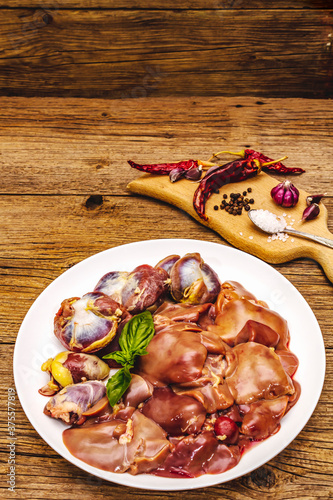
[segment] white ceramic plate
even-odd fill
[[[18,397],[29,420],[41,437],[61,456],[82,469],[100,478],[127,486],[153,490],[180,490],[200,488],[222,483],[237,478],[261,466],[282,451],[300,432],[314,411],[322,390],[325,372],[325,351],[321,332],[315,317],[307,303],[291,283],[272,267],[257,258],[235,249],[215,243],[185,239],[164,239],[137,242],[113,248],[92,256],[69,269],[48,286],[36,300],[26,315],[18,334],[14,355],[14,374]],[[295,379],[301,383],[302,391],[299,401],[283,419],[280,431],[246,453],[236,467],[224,473],[216,475],[205,475],[194,479],[157,477],[150,475],[115,474],[100,470],[88,465],[72,456],[64,445],[62,439],[63,423],[45,416],[42,411],[48,399],[38,394],[38,389],[47,383],[48,377],[40,368],[42,362],[64,349],[53,334],[53,319],[63,299],[75,296],[81,296],[93,289],[102,275],[113,270],[130,271],[140,264],[155,264],[165,256],[176,253],[182,256],[190,252],[199,252],[204,260],[216,271],[222,281],[229,280],[239,281],[259,299],[266,301],[270,308],[280,313],[288,322],[291,334],[290,349],[298,356],[299,366]]]

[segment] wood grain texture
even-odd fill
[[[333,93],[332,63],[333,9],[272,9],[226,8],[216,0],[207,10],[195,7],[163,10],[156,8],[134,9],[79,9],[63,8],[61,4],[52,9],[2,9],[0,21],[0,86],[2,95],[100,97],[112,98],[181,95],[251,95],[275,97],[331,97]]]
[[[298,186],[304,189],[327,192],[328,228],[333,231],[332,169],[332,103],[327,101],[265,99],[261,105],[256,98],[170,98],[118,100],[0,98],[0,155],[2,175],[0,179],[0,273],[1,300],[0,305],[0,391],[1,497],[27,499],[104,498],[129,500],[133,498],[164,500],[170,499],[245,500],[327,499],[333,496],[332,442],[333,414],[333,371],[332,310],[333,288],[316,262],[305,258],[274,265],[303,295],[316,315],[324,337],[327,360],[326,378],[321,398],[311,418],[299,436],[281,453],[267,464],[240,479],[202,490],[179,492],[152,492],[127,488],[100,480],[67,463],[43,441],[32,427],[16,399],[16,494],[7,491],[8,455],[7,393],[14,385],[12,367],[14,344],[19,327],[28,309],[47,285],[68,268],[95,253],[117,245],[146,239],[186,237],[227,244],[219,235],[196,221],[185,212],[158,200],[132,194],[125,187],[139,175],[125,163],[128,158],[143,162],[194,157],[207,159],[214,151],[225,148],[238,150],[247,145],[271,155],[288,154],[288,166],[304,166],[306,173],[296,178]]]
[[[43,10],[51,13],[60,9],[104,9],[108,10],[121,9],[140,9],[144,10],[151,9],[168,10],[172,9],[179,10],[206,10],[259,9],[268,10],[285,9],[292,11],[302,9],[325,9],[330,10],[333,6],[332,0],[300,0],[294,3],[287,0],[276,0],[269,2],[265,0],[213,0],[209,2],[205,0],[131,0],[130,4],[127,0],[25,0],[0,0],[0,8],[24,8],[35,9],[39,11]]]
[[[152,163],[197,158],[205,161],[215,152],[226,149],[236,151],[248,147],[276,157],[288,155],[287,165],[306,168],[306,173],[296,178],[297,187],[314,192],[318,190],[318,174],[323,191],[332,196],[330,167],[333,154],[333,102],[328,100],[276,99],[260,99],[242,96],[233,98],[215,97],[162,98],[106,100],[68,99],[64,101],[54,98],[1,98],[0,164],[3,174],[0,180],[0,192],[4,194],[76,194],[127,195],[126,185],[138,176],[137,171],[128,167],[127,160],[131,159],[139,163]]]

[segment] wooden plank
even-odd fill
[[[104,97],[111,98],[177,95],[250,95],[284,97],[331,97],[333,92],[332,67],[332,10],[292,10],[263,10],[223,9],[204,10],[76,10],[59,8],[50,13],[25,9],[3,9],[0,24],[0,43],[2,50],[0,61],[0,85],[3,95]]]
[[[333,156],[333,103],[328,100],[301,100],[267,99],[261,100],[251,97],[224,98],[220,97],[126,99],[112,100],[67,99],[65,102],[56,98],[0,98],[0,165],[3,173],[0,185],[0,192],[4,194],[73,194],[128,195],[127,184],[141,174],[127,165],[127,160],[131,159],[140,163],[152,163],[197,158],[206,160],[215,152],[222,149],[238,151],[246,147],[261,151],[274,158],[288,155],[287,166],[304,167],[306,172],[294,180],[297,186],[311,192],[317,191],[319,174],[322,191],[331,194],[331,175],[328,167]]]
[[[286,9],[291,11],[302,9],[332,9],[332,4],[331,0],[300,0],[295,3],[285,0],[274,0],[274,2],[268,2],[264,0],[215,0],[207,4],[206,0],[135,0],[128,1],[124,0],[45,0],[41,1],[37,0],[0,0],[0,8],[25,8],[41,10],[51,13],[60,9],[105,9],[109,10],[118,9],[140,9],[144,10],[151,9],[168,10],[173,9],[202,10],[261,9],[267,10]]]

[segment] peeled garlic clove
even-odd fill
[[[171,286],[171,294],[176,301],[185,303],[198,304],[208,302],[213,302],[216,298],[220,290],[220,282],[217,275],[202,259],[199,253],[187,254],[176,262],[173,266],[170,272]]]
[[[313,203],[307,207],[304,211],[303,213],[302,220],[312,220],[316,218],[319,215],[320,211],[319,205],[317,203]]]

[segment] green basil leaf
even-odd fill
[[[154,334],[154,325],[152,316],[149,311],[145,311],[135,316],[128,322],[126,324],[120,336],[119,343],[121,349],[129,355],[127,359],[132,359],[134,364],[134,356],[147,354],[146,348]]]
[[[147,354],[146,348],[154,334],[154,325],[151,313],[146,311],[133,317],[124,327],[119,339],[119,345],[122,351],[116,351],[103,356],[103,359],[112,359],[124,366],[109,379],[106,386],[107,396],[112,407],[117,403],[129,386],[131,381],[131,376],[130,369],[133,368],[136,356],[139,356]]]
[[[116,404],[123,395],[129,386],[131,381],[131,375],[128,367],[126,366],[119,370],[111,377],[109,379],[106,385],[106,389],[107,395],[109,402],[112,407]]]
[[[129,363],[126,355],[127,354],[122,351],[114,351],[116,352],[112,352],[103,356],[103,359],[112,359],[123,366]]]

